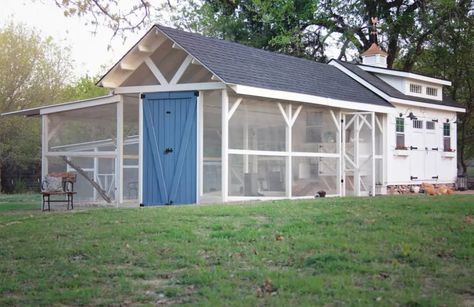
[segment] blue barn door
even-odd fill
[[[196,203],[196,125],[197,98],[194,92],[169,92],[167,93],[149,93],[144,95],[143,100],[143,191],[143,205],[184,204]]]

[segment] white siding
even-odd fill
[[[451,148],[457,150],[456,139],[456,113],[452,112],[440,111],[423,108],[408,107],[400,105],[396,107],[396,113],[388,114],[387,141],[388,152],[387,159],[387,181],[388,185],[401,184],[418,184],[422,182],[443,183],[451,183],[455,182],[457,174],[457,165],[456,152],[452,153],[445,153],[443,150],[443,125],[448,119],[451,124]],[[405,145],[409,149],[401,154],[395,148],[395,119],[401,113],[405,121]],[[419,129],[413,128],[413,121],[406,116],[412,112],[418,119],[423,121],[423,128]],[[431,121],[438,120],[435,124],[435,130],[426,130],[426,121]]]

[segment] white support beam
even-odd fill
[[[244,98],[238,98],[232,105],[232,106],[228,112],[227,119],[229,121],[241,103],[243,99]]]
[[[139,95],[139,151],[139,159],[138,163],[139,167],[138,170],[139,174],[138,183],[138,194],[139,204],[143,204],[143,187],[144,183],[143,174],[143,157],[144,135],[144,122],[143,103],[143,99],[141,93]]]
[[[123,100],[123,96],[120,96],[120,100],[117,104],[117,108],[116,112],[117,118],[117,130],[116,134],[117,138],[116,143],[116,167],[115,174],[116,178],[115,180],[116,186],[115,197],[117,205],[118,206],[123,203],[123,133],[124,115]]]
[[[197,142],[198,146],[197,151],[198,151],[197,160],[197,203],[200,203],[200,200],[203,194],[204,172],[203,168],[204,162],[204,148],[203,150],[204,143],[203,132],[204,128],[203,126],[204,106],[205,92],[201,91],[199,93],[197,105],[198,110],[197,123]]]
[[[331,108],[330,111],[331,117],[338,131],[340,132],[340,120],[338,123],[338,121],[333,110]]]
[[[384,134],[384,132],[382,124],[377,116],[376,115],[375,119],[377,126],[379,129],[382,135]]]
[[[291,122],[291,126],[293,126],[297,119],[303,107],[303,105],[299,105],[294,114],[292,114]]]
[[[151,71],[155,77],[159,82],[162,85],[167,85],[168,83],[168,82],[161,72],[152,60],[149,57],[145,59],[145,63]]]
[[[86,152],[62,151],[56,151],[54,152],[49,152],[45,153],[45,156],[50,157],[60,157],[64,156],[69,157],[87,157],[94,158],[92,157],[107,158],[115,158],[116,156],[116,152],[114,151],[106,151],[94,152],[90,151]]]
[[[229,99],[227,89],[222,89],[222,111],[221,115],[222,127],[222,149],[221,156],[222,162],[221,169],[222,173],[221,175],[222,201],[226,202],[228,198],[228,171],[229,167],[228,163],[229,159],[228,154],[228,119]]]
[[[146,53],[152,53],[154,50],[148,47],[141,44],[138,44],[137,48],[139,52]]]
[[[215,82],[202,82],[200,83],[191,83],[171,85],[157,85],[139,86],[119,87],[114,90],[115,94],[142,93],[157,92],[182,91],[187,91],[214,90],[225,89],[226,87],[225,83]]]
[[[342,161],[343,159],[342,153],[343,155],[342,141],[343,143],[342,126],[343,126],[342,121],[342,115],[341,111],[338,111],[337,120],[338,118],[338,126],[337,124],[338,129],[337,138],[336,140],[339,159],[338,167],[339,171],[337,173],[337,191],[340,197],[341,196],[343,195],[342,187],[343,189],[343,171],[344,173]]]
[[[371,156],[372,169],[371,188],[372,196],[375,196],[376,191],[375,190],[376,186],[375,175],[376,174],[375,169],[375,113],[373,112],[371,116],[371,124],[373,128],[371,131],[372,145],[371,152],[372,158]]]
[[[192,60],[192,64],[195,65],[201,65],[202,66],[201,62],[200,62],[196,59],[193,58]]]
[[[292,103],[287,103],[285,111],[279,102],[278,104],[287,124],[285,129],[286,133],[286,150],[288,154],[286,158],[287,161],[286,166],[286,173],[285,182],[286,196],[291,199],[292,195],[292,150]]]
[[[291,112],[289,115],[287,114],[287,110],[284,110],[284,109],[281,103],[279,101],[277,104],[282,115],[288,127],[289,125],[290,127],[290,121],[288,116],[290,116],[291,116]]]
[[[48,151],[49,141],[48,143],[49,137],[49,122],[48,115],[44,115],[41,117],[42,127],[42,148],[41,171],[42,177],[46,176],[48,172],[48,160],[46,156],[46,154]]]
[[[134,71],[137,67],[134,65],[128,64],[124,62],[121,62],[120,65],[120,69],[123,70],[130,71]]]
[[[191,63],[192,59],[192,57],[188,55],[183,61],[177,70],[173,77],[169,83],[170,84],[177,84],[178,82],[181,78],[184,73]]]

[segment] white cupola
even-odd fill
[[[382,50],[378,44],[374,42],[365,52],[361,54],[362,60],[362,64],[367,65],[380,67],[385,68],[387,68],[387,58],[388,54]]]

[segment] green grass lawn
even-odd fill
[[[126,209],[94,209],[44,213],[39,211],[39,197],[34,195],[0,196],[0,305],[92,305],[181,304],[204,305],[332,305],[400,305],[404,306],[461,305],[472,306],[474,302],[474,225],[471,218],[474,214],[474,196],[466,195],[429,197],[415,196],[364,198],[332,198],[302,201],[281,201],[242,205],[190,206]]]

